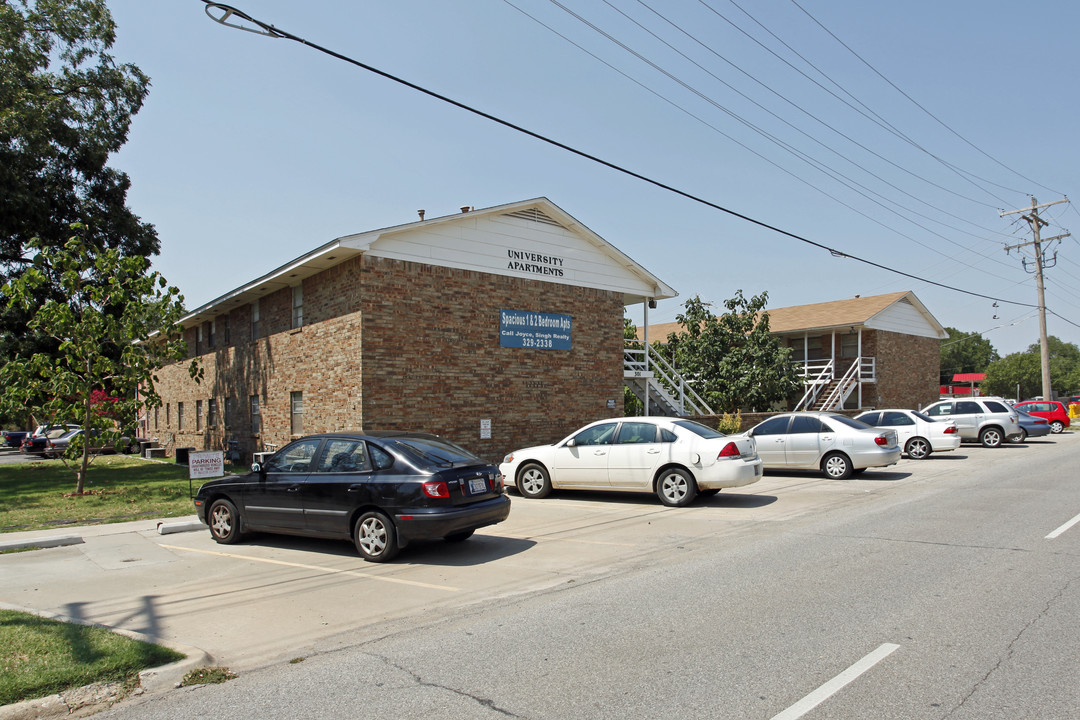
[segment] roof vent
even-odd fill
[[[423,221],[425,217],[425,210],[420,208],[417,212],[420,220]]]
[[[470,212],[473,208],[472,206],[461,206],[460,209],[461,213],[466,213]]]

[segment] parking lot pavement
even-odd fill
[[[700,499],[687,508],[667,508],[650,495],[583,493],[558,493],[544,500],[527,500],[513,493],[509,520],[481,530],[465,543],[417,543],[406,548],[392,564],[362,562],[351,543],[261,534],[235,545],[216,545],[203,525],[199,531],[160,535],[157,520],[70,529],[55,534],[77,534],[83,543],[0,556],[0,601],[134,631],[163,640],[202,648],[218,663],[239,671],[306,655],[314,650],[385,634],[392,624],[439,617],[468,606],[596,578],[676,552],[686,552],[699,542],[727,542],[739,535],[845,505],[863,502],[913,483],[933,482],[974,464],[959,462],[967,453],[966,448],[940,460],[908,461],[843,482],[805,473],[771,474],[753,485]],[[49,536],[49,531],[0,535],[3,540]],[[164,522],[189,523],[189,517]]]

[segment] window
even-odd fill
[[[594,426],[579,433],[573,438],[575,445],[581,446],[604,445],[611,444],[612,438],[616,425],[615,423],[607,423],[600,425]]]
[[[318,450],[321,441],[317,439],[308,439],[291,444],[271,457],[266,464],[266,472],[310,472],[312,462]]]
[[[810,434],[824,432],[829,430],[823,427],[821,421],[814,417],[801,415],[797,415],[792,417],[790,434]]]
[[[195,417],[196,427],[196,431],[202,431],[203,405],[203,400],[196,400],[196,412]]]
[[[883,413],[883,419],[881,424],[889,426],[909,426],[915,424],[913,419],[905,413],[891,411]]]
[[[950,415],[952,411],[952,407],[953,403],[950,401],[931,406],[925,410],[925,415],[932,417],[942,417]]]
[[[870,412],[857,416],[855,419],[868,425],[873,426],[877,426],[885,423],[880,422],[881,418],[881,412]]]
[[[159,416],[160,406],[154,407],[154,429],[158,431],[159,425]]]
[[[953,414],[979,414],[983,412],[982,408],[976,402],[970,401],[959,401],[955,403],[956,407]]]
[[[840,356],[844,358],[854,358],[858,356],[859,348],[859,336],[855,333],[848,333],[841,336],[841,351]]]
[[[656,443],[656,438],[657,430],[656,426],[650,423],[634,422],[624,422],[620,428],[616,442],[618,444]]]
[[[366,470],[366,447],[364,441],[336,440],[329,440],[318,467],[318,472],[353,472]]]
[[[196,329],[196,349],[195,354],[197,355],[201,354],[202,350],[202,345],[204,341],[204,331],[201,323]]]
[[[223,344],[228,347],[230,341],[229,316],[227,315],[222,318]]]
[[[754,436],[787,434],[788,425],[790,420],[790,416],[778,416],[765,421],[756,427],[753,431]]]
[[[171,427],[171,415],[170,404],[166,402],[166,427]]]
[[[294,436],[303,434],[303,403],[302,392],[296,391],[291,393],[291,432]]]
[[[292,328],[297,329],[303,327],[303,299],[302,284],[293,287],[292,296]]]
[[[260,336],[260,305],[259,300],[255,300],[251,305],[251,339],[256,341]]]
[[[234,413],[233,408],[233,398],[227,396],[224,400],[224,405],[223,409],[224,413],[224,425],[227,429],[230,427]]]
[[[177,407],[178,429],[179,431],[183,431],[184,427],[184,406],[183,402],[178,402]]]
[[[991,412],[998,413],[1007,413],[1012,411],[1001,403],[996,401],[985,401],[986,408]]]
[[[216,318],[210,322],[209,329],[209,347],[213,349],[216,345]]]
[[[214,397],[208,400],[207,419],[207,424],[208,428],[215,428],[218,424],[218,412],[217,401]]]
[[[394,459],[392,455],[377,446],[372,445],[370,449],[371,458],[373,465],[376,470],[381,470],[391,468],[394,463]]]
[[[258,435],[261,431],[261,421],[258,395],[250,395],[251,431],[253,435]]]

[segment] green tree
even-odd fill
[[[634,393],[629,386],[624,384],[624,415],[629,416],[640,416],[644,414],[644,404]],[[624,318],[624,341],[632,341],[626,343],[628,348],[639,350],[643,348],[643,343],[637,340],[637,328],[629,318]]]
[[[726,312],[716,317],[699,297],[690,298],[684,305],[684,312],[676,317],[684,332],[671,334],[662,349],[680,373],[691,381],[695,390],[718,412],[733,413],[739,411],[765,410],[778,401],[783,401],[800,387],[800,382],[790,358],[791,351],[778,338],[770,333],[768,313],[764,311],[768,296],[766,292],[747,299],[739,289],[734,297],[723,302]]]
[[[122,429],[112,418],[134,419],[141,409],[162,404],[155,388],[155,370],[186,355],[179,320],[184,312],[181,295],[158,272],[147,273],[149,262],[142,256],[125,256],[115,249],[96,251],[78,237],[72,237],[59,249],[43,241],[31,240],[28,247],[39,250],[23,273],[2,287],[9,304],[30,313],[29,328],[50,339],[57,350],[8,361],[0,371],[0,404],[7,412],[17,408],[32,411],[43,423],[77,422],[102,445],[115,444]],[[87,471],[92,459],[88,444],[78,441],[66,452],[75,462],[64,461],[75,474],[76,494],[83,494]],[[50,299],[40,306],[37,299],[46,287],[63,300]],[[188,371],[196,381],[201,380],[201,370],[193,359]]]
[[[1022,400],[1040,395],[1042,391],[1041,350],[1040,343],[1033,343],[1024,352],[1011,354],[990,364],[986,371],[987,375],[982,386],[984,393],[1013,397]],[[1073,343],[1065,342],[1054,336],[1049,336],[1047,340],[1050,364],[1050,385],[1056,393],[1069,393],[1080,387],[1080,347]]]
[[[967,333],[951,327],[945,327],[949,337],[940,341],[940,364],[941,384],[946,385],[951,384],[953,375],[963,373],[984,373],[991,363],[999,359],[999,355],[990,342],[978,333]]]
[[[1023,352],[1010,354],[990,364],[986,369],[986,376],[981,385],[982,393],[986,395],[996,395],[1004,397],[1015,397],[1020,400],[1033,397],[1041,392],[1041,363],[1039,353]]]
[[[62,247],[67,241],[72,223],[81,223],[84,243],[96,249],[115,248],[124,255],[149,257],[160,250],[155,229],[132,213],[125,204],[130,178],[106,164],[109,157],[125,143],[132,117],[139,110],[148,92],[149,80],[135,65],[117,63],[108,52],[115,39],[115,26],[104,0],[3,0],[0,4],[0,285],[18,276],[28,267],[27,244],[36,237],[43,246]],[[9,303],[0,296],[0,360],[56,350],[47,337],[26,330],[30,314],[21,303]],[[35,288],[38,306],[50,299],[55,288],[45,285]]]

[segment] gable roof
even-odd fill
[[[365,254],[523,278],[605,289],[621,293],[625,304],[675,297],[678,293],[625,254],[544,197],[477,210],[464,207],[460,213],[344,236],[329,242],[193,310],[180,321],[187,327],[206,321],[314,275],[358,255]]]
[[[941,325],[910,290],[886,294],[804,305],[767,309],[771,333],[783,335],[864,327],[942,339],[948,336]],[[650,341],[665,340],[672,333],[680,333],[683,326],[676,322],[649,326]],[[639,328],[638,338],[643,335]]]

